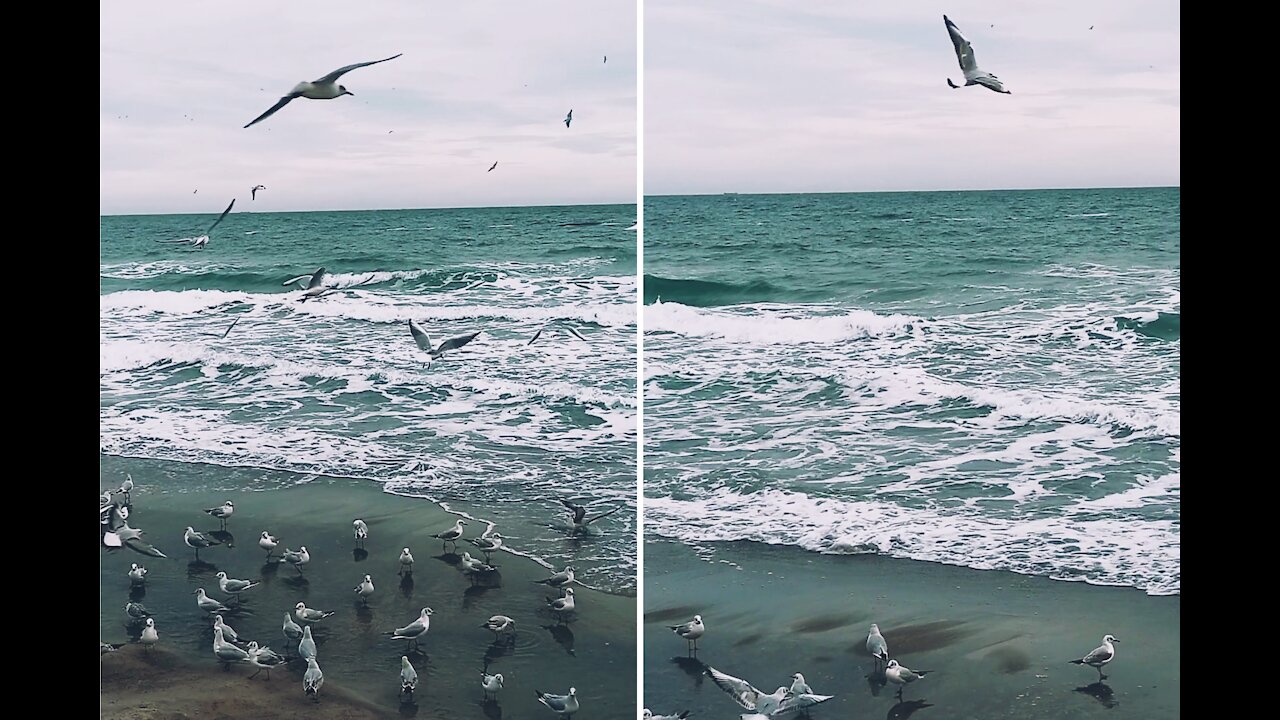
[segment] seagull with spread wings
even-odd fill
[[[573,516],[573,523],[575,532],[580,532],[585,531],[586,527],[600,519],[612,514],[621,509],[620,505],[605,512],[587,518],[587,511],[585,506],[575,504],[565,499],[560,498],[560,503],[570,510]]]
[[[966,81],[964,87],[975,85],[981,85],[999,93],[1012,94],[1005,89],[1001,81],[994,75],[978,68],[971,44],[961,33],[958,28],[945,14],[944,22],[953,44],[958,60]],[[946,78],[948,85],[955,90],[961,87],[953,83],[950,78]]]
[[[344,95],[355,95],[336,82],[341,76],[355,69],[395,59],[402,55],[402,53],[391,57],[378,60],[352,64],[335,70],[316,80],[299,82],[289,93],[281,97],[278,102],[262,114],[243,127],[247,128],[269,117],[281,109],[294,99],[299,97],[322,100],[335,99]]]
[[[764,693],[746,681],[719,671],[709,665],[706,671],[718,687],[725,691],[742,707],[751,713],[740,716],[745,719],[750,718],[768,717],[795,710],[804,709],[831,699],[832,695],[798,694],[789,694],[786,686],[780,686],[771,694]]]
[[[231,202],[213,223],[209,227],[203,235],[193,238],[186,238],[167,240],[157,240],[157,242],[172,244],[188,244],[195,248],[204,248],[209,242],[211,232],[215,229],[230,212],[235,202],[234,197]]]
[[[409,319],[409,326],[412,336],[418,348],[427,352],[431,356],[427,366],[430,367],[431,363],[441,357],[448,351],[460,348],[475,339],[481,331],[468,335],[456,337],[442,341],[437,345],[433,345],[425,330],[413,320]]]

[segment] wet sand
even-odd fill
[[[801,671],[815,692],[836,697],[810,710],[813,718],[974,719],[1177,718],[1180,713],[1180,596],[1151,597],[1140,591],[874,556],[824,556],[792,548],[749,543],[716,544],[708,562],[678,542],[650,541],[645,545],[645,706],[662,715],[690,709],[695,716],[730,717],[742,710],[703,673],[706,664],[750,682],[765,692],[791,683],[790,674]],[[896,686],[881,687],[864,644],[870,623],[878,623],[893,658],[908,668],[932,672],[906,689],[901,704],[895,698]],[[1116,659],[1104,669],[1108,680],[1099,684],[1096,670],[1067,663],[1096,647],[1107,632],[1118,638]],[[666,627],[690,619],[700,613],[708,630],[698,645],[697,659],[687,657],[685,642]]]
[[[635,718],[635,599],[575,586],[578,611],[563,625],[545,608],[545,597],[556,592],[534,582],[550,572],[531,560],[500,551],[492,557],[499,571],[476,586],[456,567],[460,553],[476,549],[464,541],[446,551],[431,535],[450,527],[456,518],[427,501],[388,495],[367,481],[325,478],[297,485],[297,477],[262,471],[104,458],[100,488],[115,487],[126,468],[136,481],[130,524],[146,531],[146,539],[170,557],[153,559],[127,549],[101,550],[100,638],[108,643],[135,639],[141,628],[128,628],[123,608],[130,599],[143,603],[154,615],[161,642],[154,656],[166,653],[180,661],[166,668],[167,685],[154,685],[133,645],[102,658],[102,717],[183,717],[163,712],[185,713],[192,717],[477,717],[555,717],[535,701],[534,688],[562,694],[575,685],[584,710],[599,718]],[[335,715],[319,714],[301,689],[306,664],[298,661],[249,681],[253,668],[235,666],[224,672],[213,656],[210,617],[196,606],[193,593],[198,586],[227,603],[214,575],[221,569],[234,578],[263,580],[223,617],[241,636],[285,653],[282,618],[299,601],[337,614],[312,626],[325,679],[319,706],[335,705]],[[399,671],[406,644],[382,634],[415,620],[424,605],[435,611],[422,653],[409,655],[421,679],[414,703],[400,703]],[[228,526],[230,544],[200,551],[201,563],[182,541],[184,527],[217,531],[219,522],[200,511],[231,499],[237,508]],[[256,540],[265,529],[293,550],[305,544],[313,558],[304,573],[266,559]],[[493,614],[511,615],[518,625],[514,646],[497,645],[482,623]],[[504,674],[505,686],[496,703],[483,702],[479,674],[485,668]],[[350,524],[358,516],[371,526],[365,552],[356,551]],[[135,561],[150,570],[144,590],[131,590],[126,572]],[[400,548],[409,546],[417,561],[411,580],[398,576]],[[377,590],[365,608],[353,591],[367,572]],[[273,698],[278,715],[260,715],[253,709]],[[467,525],[464,537],[477,537],[485,526]],[[519,549],[520,537],[507,537],[508,544]]]

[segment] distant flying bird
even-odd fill
[[[962,35],[957,26],[944,14],[944,22],[953,44],[958,60],[966,81],[964,86],[981,85],[999,93],[1010,94],[997,77],[978,68],[973,50],[968,40]],[[951,88],[956,89],[960,88],[947,77],[947,83]]]
[[[571,125],[573,112],[572,108],[565,117],[564,122],[567,128]]]
[[[254,186],[251,190],[251,200],[256,199],[256,192],[259,190],[265,190],[266,186],[260,184]]]
[[[218,337],[224,339],[228,335],[238,322],[239,322],[240,318],[236,318],[233,322],[224,332],[220,334],[216,333],[211,333],[203,332],[200,334],[207,336]]]
[[[194,194],[198,193],[198,189],[194,189],[196,190],[193,190],[193,194]]]
[[[234,197],[231,202],[221,214],[209,227],[202,236],[194,238],[187,238],[172,240],[157,240],[157,242],[168,243],[175,243],[188,244],[197,248],[202,248],[206,246],[210,238],[210,234],[217,226],[230,212],[235,202]]]
[[[607,63],[607,55],[605,55],[604,58],[603,63]]]
[[[497,167],[498,163],[496,160],[488,170],[488,172],[490,172]]]
[[[480,331],[442,341],[434,347],[426,331],[411,318],[409,324],[411,334],[418,348],[428,352],[430,359],[428,366],[433,361],[443,356],[445,352],[460,348],[470,342],[479,335]]]
[[[1089,29],[1089,30],[1093,30],[1094,28],[1094,27],[1092,24]]]
[[[311,99],[333,99],[346,95],[354,95],[342,85],[337,84],[337,80],[343,75],[355,69],[391,60],[400,57],[402,53],[385,59],[353,64],[338,69],[314,81],[308,82],[304,81],[299,83],[286,95],[282,97],[275,105],[243,127],[247,128],[265,119],[278,111],[294,99],[300,97]]]

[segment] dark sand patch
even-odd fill
[[[1031,657],[1026,651],[1020,648],[1009,646],[995,648],[986,655],[984,659],[993,663],[998,671],[1004,674],[1011,674],[1021,672],[1031,668]]]
[[[973,633],[963,621],[943,620],[897,627],[881,627],[881,632],[893,656],[936,650],[952,645]],[[865,654],[865,637],[864,642],[859,645]]]
[[[688,621],[696,614],[700,614],[699,609],[692,606],[680,606],[647,612],[644,615],[644,623],[668,622],[675,620]]]
[[[792,632],[801,633],[810,633],[825,632],[857,623],[868,616],[864,614],[853,615],[849,614],[833,614],[813,617],[793,623],[790,627]]]

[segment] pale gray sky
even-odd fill
[[[1180,8],[1177,2],[1085,0],[910,0],[905,2],[862,0],[644,0],[645,194],[915,190],[1180,185]],[[982,87],[947,88],[946,77],[964,83],[942,16],[945,12],[971,42],[980,67],[998,76],[1013,95],[1000,95]]]
[[[197,3],[164,1],[110,2],[101,5],[100,212],[105,213],[219,212],[235,196],[238,209],[262,211],[611,203],[634,203],[636,191],[636,0],[541,0],[530,2],[384,0],[356,3],[329,0]],[[396,55],[396,60],[352,71],[340,81],[355,95],[327,101],[297,99],[259,125],[242,129],[301,80],[313,80],[344,65]],[[267,185],[251,204],[249,187]],[[574,122],[567,130],[561,120],[572,107]]]

